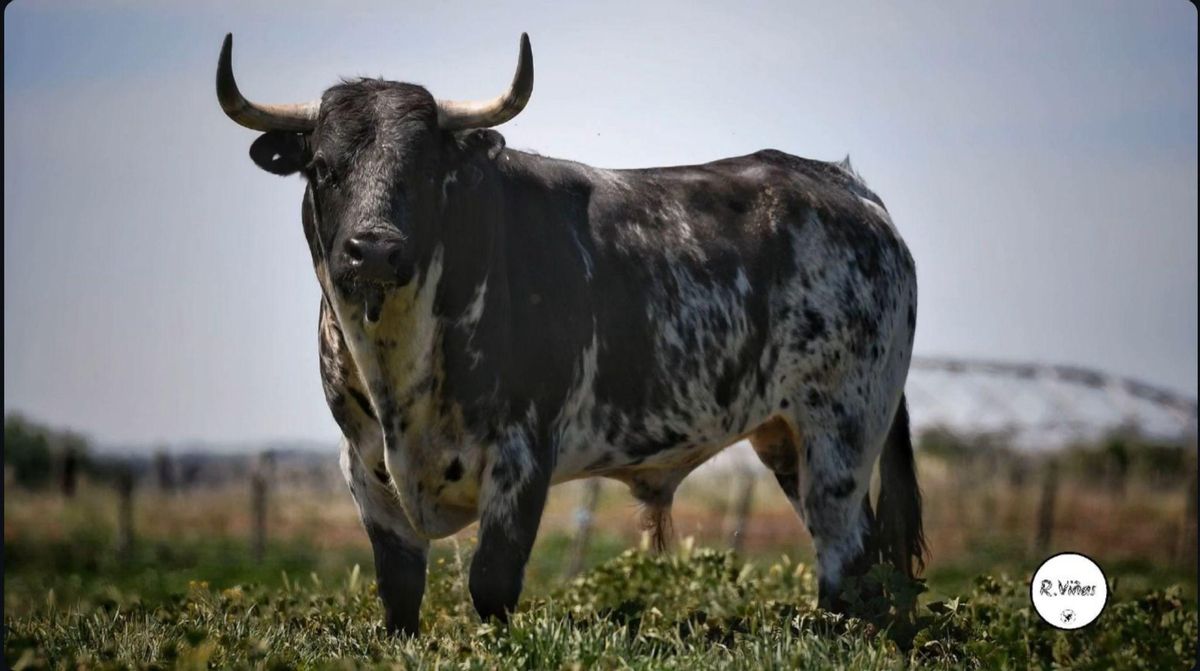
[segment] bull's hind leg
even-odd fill
[[[840,403],[833,402],[826,406],[813,408],[805,424],[805,459],[807,480],[803,500],[806,522],[813,539],[820,567],[819,606],[830,610],[845,611],[845,605],[840,596],[845,578],[862,576],[877,559],[878,552],[873,538],[874,520],[868,498],[871,470],[880,449],[882,440],[875,431],[868,430],[868,422],[859,414],[852,413]]]
[[[823,531],[818,535],[809,519],[809,505],[814,499],[809,493],[813,485],[813,480],[808,463],[811,453],[792,420],[776,417],[763,425],[750,436],[750,442],[761,461],[771,470],[785,495],[801,519],[808,527],[818,545],[818,557],[822,558],[821,547],[828,545],[831,534]],[[837,522],[829,523],[830,513],[838,514],[844,511],[829,511],[827,506],[817,506],[818,529],[838,528]],[[840,566],[842,562],[832,562],[840,567],[831,571],[828,561],[821,560],[822,576],[826,577],[833,573],[840,575],[861,568],[856,565],[848,571]],[[871,511],[865,497],[863,514],[870,520]],[[868,522],[863,532],[864,538],[868,536],[871,526]],[[830,492],[821,492],[821,497],[827,497]],[[825,558],[832,558],[830,552],[826,551]],[[824,595],[825,580],[821,583]],[[832,493],[841,494],[840,488]]]
[[[873,518],[867,497],[871,467],[879,448],[869,450],[864,431],[855,429],[857,422],[845,416],[845,409],[839,403],[830,408],[809,408],[799,426],[794,420],[775,417],[750,436],[751,443],[762,462],[772,471],[785,494],[812,535],[820,567],[819,604],[826,609],[844,611],[844,605],[838,597],[843,580],[848,576],[865,574],[877,554],[872,537]],[[841,412],[841,421],[834,416]]]

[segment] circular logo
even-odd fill
[[[1044,561],[1035,573],[1030,586],[1032,603],[1039,616],[1050,625],[1065,630],[1072,630],[1084,627],[1096,620],[1106,605],[1108,593],[1106,579],[1100,567],[1088,557],[1077,553],[1060,553]]]

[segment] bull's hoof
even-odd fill
[[[486,583],[481,580],[471,580],[470,591],[473,604],[482,621],[486,622],[493,619],[503,624],[507,623],[511,614],[516,608],[520,592],[520,586],[496,584],[500,581]]]
[[[850,615],[850,604],[842,596],[841,592],[822,583],[819,587],[818,598],[818,607],[823,610],[833,613],[846,615]]]
[[[420,633],[419,620],[416,618],[397,618],[389,616],[385,616],[384,623],[385,629],[389,635],[405,638],[413,638],[418,637]]]

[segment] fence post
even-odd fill
[[[1052,458],[1048,460],[1047,471],[1042,490],[1037,513],[1037,528],[1034,545],[1036,553],[1040,556],[1045,554],[1052,540],[1055,514],[1055,508],[1058,484],[1058,461]]]
[[[125,561],[132,556],[134,541],[133,500],[134,481],[131,466],[123,466],[117,477],[118,508],[117,549],[118,556]]]
[[[581,571],[585,563],[587,552],[594,523],[594,516],[598,504],[601,482],[600,478],[592,478],[587,481],[583,502],[576,512],[577,529],[566,573],[567,578],[573,577]]]
[[[61,479],[60,483],[61,491],[64,497],[73,498],[76,490],[78,469],[79,454],[73,445],[68,444],[63,450],[61,460]]]
[[[734,513],[733,527],[730,536],[730,544],[734,552],[740,554],[744,545],[745,533],[748,519],[750,515],[757,478],[757,474],[750,468],[743,468],[741,476],[741,484]]]
[[[978,488],[980,493],[981,505],[982,529],[995,529],[997,501],[995,473],[999,473],[1000,463],[1000,455],[995,451],[989,450],[987,455],[983,461],[984,471],[977,476]]]
[[[1194,456],[1187,459],[1190,464],[1190,472],[1189,483],[1186,489],[1185,513],[1177,551],[1177,560],[1182,566],[1194,567],[1197,556],[1197,506],[1198,502],[1197,463]],[[1196,444],[1194,436],[1188,451],[1193,455],[1196,455]]]
[[[267,529],[267,480],[263,461],[261,458],[251,474],[251,553],[255,562],[260,563],[264,560]]]
[[[158,485],[161,492],[170,495],[175,491],[176,486],[176,482],[174,465],[170,456],[164,449],[159,449],[155,455],[155,468],[157,473]]]

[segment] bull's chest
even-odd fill
[[[380,422],[384,461],[400,503],[413,526],[428,537],[440,537],[454,532],[474,520],[478,512],[482,475],[485,469],[486,453],[483,445],[464,429],[461,414],[454,405],[447,406],[438,396],[436,383],[432,389],[419,393],[399,395],[393,405],[381,407]]]
[[[436,504],[462,508],[475,508],[478,503],[481,476],[484,466],[484,449],[472,439],[449,435],[436,429],[416,426],[397,437],[387,449],[386,459],[389,471],[399,487],[411,489],[411,494],[430,505]]]

